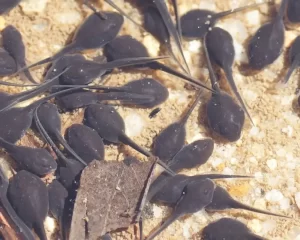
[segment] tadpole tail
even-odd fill
[[[19,68],[25,68],[24,72],[23,72],[25,77],[32,83],[34,84],[38,84],[37,83],[33,77],[32,76],[29,70],[30,69],[26,69],[27,65],[24,61],[23,63],[21,63],[19,64]]]
[[[125,12],[112,1],[110,0],[105,0],[106,4],[107,3],[114,8],[120,13],[124,16],[134,24],[142,30],[148,32],[139,24]]]
[[[77,160],[83,164],[85,166],[87,166],[86,162],[79,156],[78,155],[68,144],[65,140],[60,134],[61,133],[57,134],[57,137],[60,144],[62,144],[62,145],[65,149],[66,150]]]
[[[149,235],[146,239],[147,240],[151,240],[153,239],[163,231],[170,225],[180,217],[181,215],[173,213],[172,214],[160,227]]]
[[[34,87],[40,85],[38,84],[21,84],[9,82],[4,81],[0,80],[0,85],[8,86],[21,87]]]
[[[126,145],[130,146],[131,147],[142,154],[148,157],[154,156],[151,153],[137,144],[126,135],[125,134],[121,134],[123,135],[119,136],[119,141]],[[163,167],[166,172],[172,176],[176,175],[176,173],[172,170],[164,163],[160,160],[157,160],[157,164],[158,164]]]
[[[202,87],[200,88],[204,88],[207,90],[211,92],[215,92],[216,91],[212,89],[203,84],[197,80],[193,78],[179,72],[163,64],[158,62],[156,62],[149,64],[149,66],[152,69],[156,70],[160,70],[162,71],[170,74],[176,76],[185,80],[189,83],[197,87],[197,88]]]
[[[214,14],[213,17],[215,20],[215,21],[222,18],[235,13],[250,9],[251,8],[253,8],[264,4],[271,3],[268,1],[263,1],[265,2],[250,4],[246,6],[241,7],[234,9],[229,10]]]
[[[281,3],[278,13],[276,17],[278,19],[282,20],[285,14],[287,6],[288,0],[282,0]]]
[[[200,89],[197,93],[192,105],[191,106],[185,114],[184,112],[184,116],[181,118],[180,123],[181,126],[185,125],[188,119],[195,108],[200,100],[202,96],[202,92]]]
[[[213,69],[210,58],[207,48],[206,44],[206,40],[207,34],[204,36],[204,40],[203,42],[205,55],[209,72],[209,76],[211,83],[213,91],[214,90],[218,93],[220,93],[220,90],[219,85],[217,81],[217,78]]]
[[[30,65],[19,69],[18,71],[11,75],[9,76],[11,77],[15,76],[24,71],[37,66],[51,62],[52,62],[59,59],[65,55],[65,54],[70,53],[77,50],[76,48],[76,44],[77,43],[73,42],[71,43],[63,48],[63,49],[54,55],[54,56],[46,58]]]
[[[188,75],[190,75],[190,72],[184,68],[180,61],[178,59],[174,52],[173,53],[172,47],[170,41],[169,41],[165,43],[166,45],[167,50],[168,52],[171,56],[174,61],[175,59],[175,61],[182,71],[186,73]]]
[[[243,178],[254,178],[253,176],[239,175],[235,175],[219,174],[202,174],[200,175],[196,175],[191,178],[193,178],[198,179],[196,178],[201,178],[218,179],[226,179]]]
[[[184,55],[180,39],[176,29],[173,23],[170,15],[167,9],[167,8],[166,4],[164,0],[156,0],[154,2],[167,28],[169,33],[174,39],[177,47],[180,52],[181,56],[184,61],[186,68],[186,69],[190,75],[190,71]]]
[[[242,108],[247,115],[253,126],[255,125],[251,117],[249,112],[248,111],[243,99],[239,93],[233,78],[232,69],[230,68],[224,68],[224,73],[225,71],[226,77],[227,79],[231,89],[241,105]]]
[[[129,103],[134,103],[137,101],[141,101],[144,103],[152,100],[154,99],[150,96],[132,93],[128,94],[126,94],[122,92],[109,92],[107,93],[98,93],[97,96],[97,101],[108,101],[112,100],[124,102]],[[138,105],[140,104],[135,104]]]
[[[26,240],[35,240],[35,238],[33,234],[29,228],[27,226],[18,216],[12,207],[10,203],[6,197],[2,197],[4,198],[1,198],[1,205],[4,209],[5,212],[9,217],[12,221],[14,225],[18,228],[17,231],[17,233],[22,235]],[[16,230],[15,227],[14,229]]]
[[[240,209],[247,210],[253,212],[259,213],[272,216],[287,218],[291,218],[290,217],[279,214],[274,213],[263,210],[258,209],[239,202],[235,200],[234,199],[231,205],[232,208],[236,209]]]
[[[294,59],[285,76],[283,82],[283,84],[287,84],[287,83],[289,80],[291,76],[294,71],[299,65],[300,61],[299,62],[300,58],[300,55],[299,58],[298,56],[299,60],[298,59]]]
[[[118,59],[110,62],[104,63],[99,63],[98,66],[99,67],[103,70],[108,70],[116,68],[126,67],[131,66],[144,64],[153,62],[158,60],[163,59],[169,58],[169,56],[161,56],[157,57],[142,57],[126,58]]]
[[[47,238],[43,223],[43,220],[42,222],[35,225],[34,228],[35,231],[37,235],[40,239],[41,240],[47,240]]]
[[[181,39],[182,41],[182,31],[180,18],[179,13],[178,3],[177,0],[172,0],[172,2],[174,10],[176,22],[176,26],[180,41]]]

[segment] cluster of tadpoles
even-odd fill
[[[146,48],[142,43],[128,35],[117,36],[124,22],[123,15],[139,25],[110,0],[104,0],[120,12],[98,12],[85,0],[85,4],[94,11],[77,30],[71,42],[55,55],[42,60],[27,67],[25,61],[25,49],[20,32],[14,26],[7,26],[2,32],[3,45],[0,51],[0,76],[11,76],[22,73],[32,84],[17,84],[1,80],[0,84],[19,87],[30,86],[35,88],[16,94],[0,93],[0,145],[15,161],[20,171],[15,174],[9,182],[1,169],[0,174],[1,182],[0,201],[10,225],[14,228],[20,239],[33,240],[34,236],[30,229],[33,229],[41,240],[47,239],[43,223],[49,211],[58,221],[62,238],[67,239],[70,215],[76,194],[82,170],[93,160],[105,160],[104,142],[127,145],[148,157],[155,156],[159,158],[158,162],[165,170],[152,184],[147,195],[147,201],[158,202],[174,207],[171,216],[156,230],[145,239],[153,239],[179,217],[197,212],[203,209],[209,212],[235,208],[276,216],[283,216],[250,207],[233,199],[226,190],[217,185],[213,180],[229,178],[245,178],[249,176],[235,175],[209,174],[191,176],[176,174],[183,169],[191,169],[206,163],[213,151],[214,143],[210,138],[195,141],[185,146],[185,123],[201,98],[203,88],[213,93],[206,106],[207,122],[211,131],[228,141],[234,142],[240,138],[246,114],[252,120],[234,82],[232,71],[235,55],[232,36],[225,30],[214,26],[219,19],[240,11],[260,5],[256,4],[219,13],[199,9],[190,11],[180,18],[175,0],[173,1],[176,18],[176,27],[173,22],[164,0],[139,0],[137,5],[142,11],[144,23],[143,29],[151,33],[171,55],[181,67],[182,73],[157,61],[166,57],[150,58]],[[118,101],[121,105],[145,108],[154,108],[168,99],[168,89],[153,78],[146,78],[132,81],[120,87],[113,87],[101,85],[88,85],[96,79],[110,74],[116,68],[141,70],[146,69],[160,70],[180,78],[200,89],[192,105],[182,118],[165,128],[154,141],[152,154],[125,135],[125,123],[113,106],[102,103]],[[250,40],[248,48],[249,65],[252,69],[261,70],[275,61],[281,53],[283,48],[285,27],[283,21],[285,14],[291,23],[300,23],[300,9],[298,0],[282,0],[277,16],[271,21],[263,25]],[[190,72],[181,47],[182,36],[188,39],[203,39],[204,47],[211,83],[211,88],[190,76]],[[252,233],[244,224],[229,218],[224,218],[210,224],[202,230],[202,238],[206,240],[237,239],[264,239]],[[45,142],[49,144],[55,153],[56,159],[44,148],[33,148],[16,145],[30,127],[39,133]],[[61,121],[59,111],[70,111],[85,107],[83,123],[70,126],[66,131],[65,136],[61,136]],[[291,67],[283,82],[287,82],[293,71],[300,63],[300,39],[298,36],[290,49],[290,59]],[[228,94],[221,90],[211,62],[223,70],[238,103]],[[51,63],[51,67],[46,72],[43,83],[37,84],[28,69],[46,63]],[[102,48],[106,59],[100,62],[85,59],[79,52],[85,50]],[[0,14],[6,13],[18,4],[20,0],[5,0],[0,2]],[[25,107],[16,107],[17,104],[49,91],[49,95],[34,102]],[[56,177],[48,186],[39,178],[54,172]],[[175,42],[182,58],[178,60],[171,47],[171,39]],[[52,97],[56,99],[55,104],[48,102]],[[143,239],[142,230],[139,238]],[[184,66],[179,63],[184,60]]]

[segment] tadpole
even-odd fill
[[[228,82],[234,94],[252,123],[253,124],[251,117],[241,96],[239,93],[233,78],[232,68],[234,61],[235,55],[235,51],[233,43],[233,39],[229,32],[225,30],[218,27],[214,27],[210,32],[209,30],[205,38],[207,50],[209,54],[211,61],[217,64],[221,68],[222,68],[226,76]]]
[[[8,12],[15,7],[22,1],[20,0],[2,0],[0,4],[0,15],[1,15]]]
[[[183,146],[185,142],[186,132],[185,125],[189,117],[194,109],[197,105],[202,95],[201,90],[196,96],[194,101],[192,105],[179,121],[171,124],[164,129],[159,134],[155,139],[153,145],[153,154],[159,158],[159,159],[167,164],[176,154]]]
[[[215,211],[229,209],[231,208],[236,209],[241,209],[254,212],[273,216],[282,217],[287,217],[282,215],[273,213],[266,211],[254,208],[247,205],[239,202],[232,198],[227,191],[223,188],[219,186],[216,186],[216,187],[213,194],[213,198],[210,204],[204,208],[208,211]]]
[[[102,47],[116,37],[120,30],[122,26],[124,21],[123,16],[115,12],[105,12],[106,19],[101,19],[96,12],[94,13],[87,17],[87,18],[77,30],[75,34],[71,43],[66,46],[60,51],[51,57],[49,57],[33,64],[32,64],[25,68],[21,68],[17,73],[19,73],[27,69],[43,64],[54,61],[60,58],[69,53],[73,53],[78,52],[85,50],[97,49]]]
[[[290,78],[295,69],[299,67],[300,65],[300,36],[298,36],[294,41],[291,46],[289,50],[289,62],[290,66],[287,72],[283,82],[284,83],[286,84]]]
[[[17,70],[17,66],[15,61],[10,55],[7,51],[2,48],[0,48],[0,77],[8,76],[16,72]],[[1,81],[0,80],[1,86],[3,81]]]
[[[117,37],[109,43],[104,47],[104,53],[108,60],[109,61],[113,61],[130,57],[130,58],[145,57],[150,57],[147,48],[143,44],[133,37],[128,35],[123,36]],[[138,69],[149,68],[155,70],[159,70],[170,74],[185,80],[189,83],[199,88],[199,87],[204,88],[210,91],[212,90],[208,87],[192,77],[177,71],[170,67],[157,61],[153,61],[143,65],[135,66],[140,68]]]
[[[300,23],[300,2],[297,0],[288,0],[287,9],[287,15],[286,13],[288,20],[292,23]]]
[[[61,235],[62,237],[63,218],[64,210],[66,201],[68,196],[68,192],[66,188],[58,181],[55,179],[48,185],[49,205],[49,210],[53,217],[58,221],[60,228]]]
[[[75,159],[79,161],[86,166],[86,162],[79,156],[77,154],[68,144],[61,134],[61,121],[57,106],[51,103],[44,103],[40,105],[39,105],[37,113],[41,124],[45,130],[48,135],[56,141],[60,143],[68,153],[72,155]]]
[[[223,240],[227,239],[234,240],[265,240],[265,239],[253,233],[249,230],[245,224],[234,219],[228,218],[222,218],[212,223],[211,223],[205,227],[204,227],[202,231],[201,238],[203,240]]]
[[[182,70],[189,74],[190,71],[188,65],[184,56],[180,38],[178,32],[177,32],[171,17],[169,13],[166,5],[165,0],[161,0],[149,1],[142,0],[143,14],[144,24],[145,29],[153,35],[162,45],[166,47],[168,51],[174,59],[178,63]],[[180,53],[182,59],[184,60],[185,68],[181,65],[174,53],[172,49],[171,42],[171,38],[175,39],[176,46]]]
[[[175,221],[179,218],[185,215],[195,213],[201,210],[208,205],[211,201],[213,197],[214,187],[215,189],[215,184],[209,179],[196,180],[188,183],[184,188],[182,192],[181,196],[177,202],[171,215],[160,227],[149,235],[146,239],[149,240],[153,239]]]
[[[96,130],[101,137],[108,142],[117,144],[122,143],[131,147],[137,151],[148,157],[152,156],[152,154],[137,144],[132,140],[125,134],[125,126],[124,122],[122,118],[118,113],[113,106],[100,104],[91,104],[85,109],[84,116],[84,124]],[[168,168],[164,163],[158,160],[158,164],[159,164],[172,175],[176,174]]]
[[[244,124],[245,117],[244,112],[240,106],[233,100],[231,96],[224,92],[220,90],[215,74],[212,67],[209,54],[207,50],[206,44],[207,40],[204,40],[204,46],[205,54],[207,61],[210,79],[213,89],[218,93],[212,93],[211,99],[208,101],[206,109],[208,121],[208,124],[211,130],[227,140],[232,142],[236,141],[240,138],[242,129]]]
[[[181,17],[180,22],[181,20],[182,35],[183,37],[192,39],[195,38],[203,38],[205,35],[209,30],[209,28],[213,27],[217,22],[219,20],[232,14],[252,8],[266,3],[267,2],[261,2],[263,3],[252,4],[234,9],[221,12],[217,13],[213,12],[214,11],[199,9],[191,10]]]
[[[21,170],[15,175],[11,178],[8,189],[7,196],[12,206],[16,212],[19,216],[29,228],[33,228],[34,230],[41,240],[47,240],[47,239],[43,223],[47,215],[49,207],[48,192],[47,188],[45,184],[40,178],[35,175],[24,170]]]
[[[280,8],[278,13],[274,20],[265,24],[259,28],[249,42],[247,53],[248,53],[249,63],[250,67],[256,70],[260,70],[269,65],[273,63],[280,55],[282,51],[284,42],[285,33],[285,29],[283,19],[285,13],[288,0],[282,0]]]
[[[157,81],[151,78],[145,78],[143,79],[135,80],[128,83],[120,87],[92,86],[88,86],[88,88],[93,89],[98,89],[106,91],[100,93],[83,90],[64,95],[57,98],[59,106],[64,110],[72,110],[83,107],[103,101],[119,101],[125,105],[132,105],[145,108],[151,108],[160,104],[164,102],[169,97],[168,89]]]
[[[95,130],[87,126],[80,124],[73,124],[67,129],[65,134],[65,138],[70,147],[88,164],[92,161],[95,160],[103,160],[105,155],[105,152],[103,140]]]
[[[18,146],[14,144],[8,142],[0,137],[0,147],[4,148],[7,153],[14,159],[21,168],[28,171],[41,177],[55,171],[57,167],[57,163],[56,162],[51,155],[46,149],[42,148],[34,148],[22,146]]]
[[[23,42],[22,36],[18,29],[11,25],[9,25],[3,29],[1,33],[2,35],[2,41],[3,47],[12,57],[15,61],[18,69],[24,68],[24,74],[28,80],[32,83],[37,83],[33,78],[31,74],[27,68],[26,70],[26,65],[25,46]]]
[[[9,185],[9,182],[2,168],[0,166],[0,202],[1,208],[2,208],[5,215],[9,217],[5,218],[10,224],[16,232],[21,238],[21,239],[28,240],[34,240],[35,238],[33,234],[29,228],[27,226],[19,217],[15,211],[12,207],[10,202],[8,201],[7,197],[7,193]]]

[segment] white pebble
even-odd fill
[[[258,10],[252,10],[254,11],[249,11],[244,15],[246,15],[246,19],[248,23],[248,26],[259,26],[260,24],[260,14]]]
[[[130,137],[132,137],[140,135],[144,127],[144,122],[142,118],[139,114],[135,113],[132,113],[125,117],[124,122],[125,120],[126,134]]]
[[[54,218],[48,217],[46,217],[44,224],[46,228],[49,232],[53,232],[55,230],[56,224]]]
[[[269,159],[271,160],[267,160],[267,166],[268,166],[270,170],[275,170],[277,167],[277,161],[274,159]]]
[[[27,14],[37,13],[41,13],[45,10],[48,0],[25,0],[21,2],[20,5],[21,6],[24,13]]]
[[[286,127],[281,129],[282,132],[287,134],[288,137],[291,137],[293,133],[293,128],[289,125]]]
[[[143,44],[144,44],[148,51],[150,56],[157,56],[160,48],[160,44],[158,42],[153,36],[149,35],[147,35],[143,40]]]
[[[254,220],[249,221],[248,226],[249,227],[256,233],[257,233],[261,232],[261,228],[262,228],[260,221],[256,219],[252,219]]]
[[[259,132],[259,128],[255,126],[253,126],[250,131],[249,134],[252,136],[256,136]]]
[[[290,200],[288,198],[284,197],[280,202],[280,208],[283,210],[288,210],[290,207]]]
[[[154,204],[153,207],[153,214],[155,218],[161,218],[163,214],[163,213],[162,209],[158,206]]]
[[[197,40],[192,40],[194,41],[189,42],[189,45],[188,50],[193,53],[198,53],[201,46],[201,42]]]
[[[232,163],[230,164],[236,165],[238,162],[239,161],[235,158],[231,158],[230,162]]]
[[[64,12],[61,12],[56,14],[54,18],[54,19],[60,23],[65,24],[76,24],[80,22],[81,20],[81,15],[76,11],[68,11]]]
[[[279,191],[275,189],[270,190],[272,191],[267,192],[265,197],[267,201],[274,203],[276,203],[280,201],[284,198],[283,194]]]
[[[222,162],[223,164],[223,160],[220,158],[216,158],[212,160],[211,163],[212,167],[215,168],[221,164]]]
[[[276,228],[276,221],[272,219],[270,219],[266,220],[266,221],[262,223],[262,233],[266,234],[267,233],[268,233],[272,231]]]
[[[233,175],[234,174],[233,170],[227,167],[225,167],[222,173],[224,174]]]

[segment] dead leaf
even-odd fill
[[[151,168],[153,165],[153,161],[143,162],[134,162],[128,166],[121,162],[93,161],[83,172],[81,177],[80,184],[74,208],[69,239],[72,240],[85,240],[83,239],[95,240],[108,232],[123,228],[127,228],[135,219],[140,200],[143,199],[143,191],[146,185]]]

